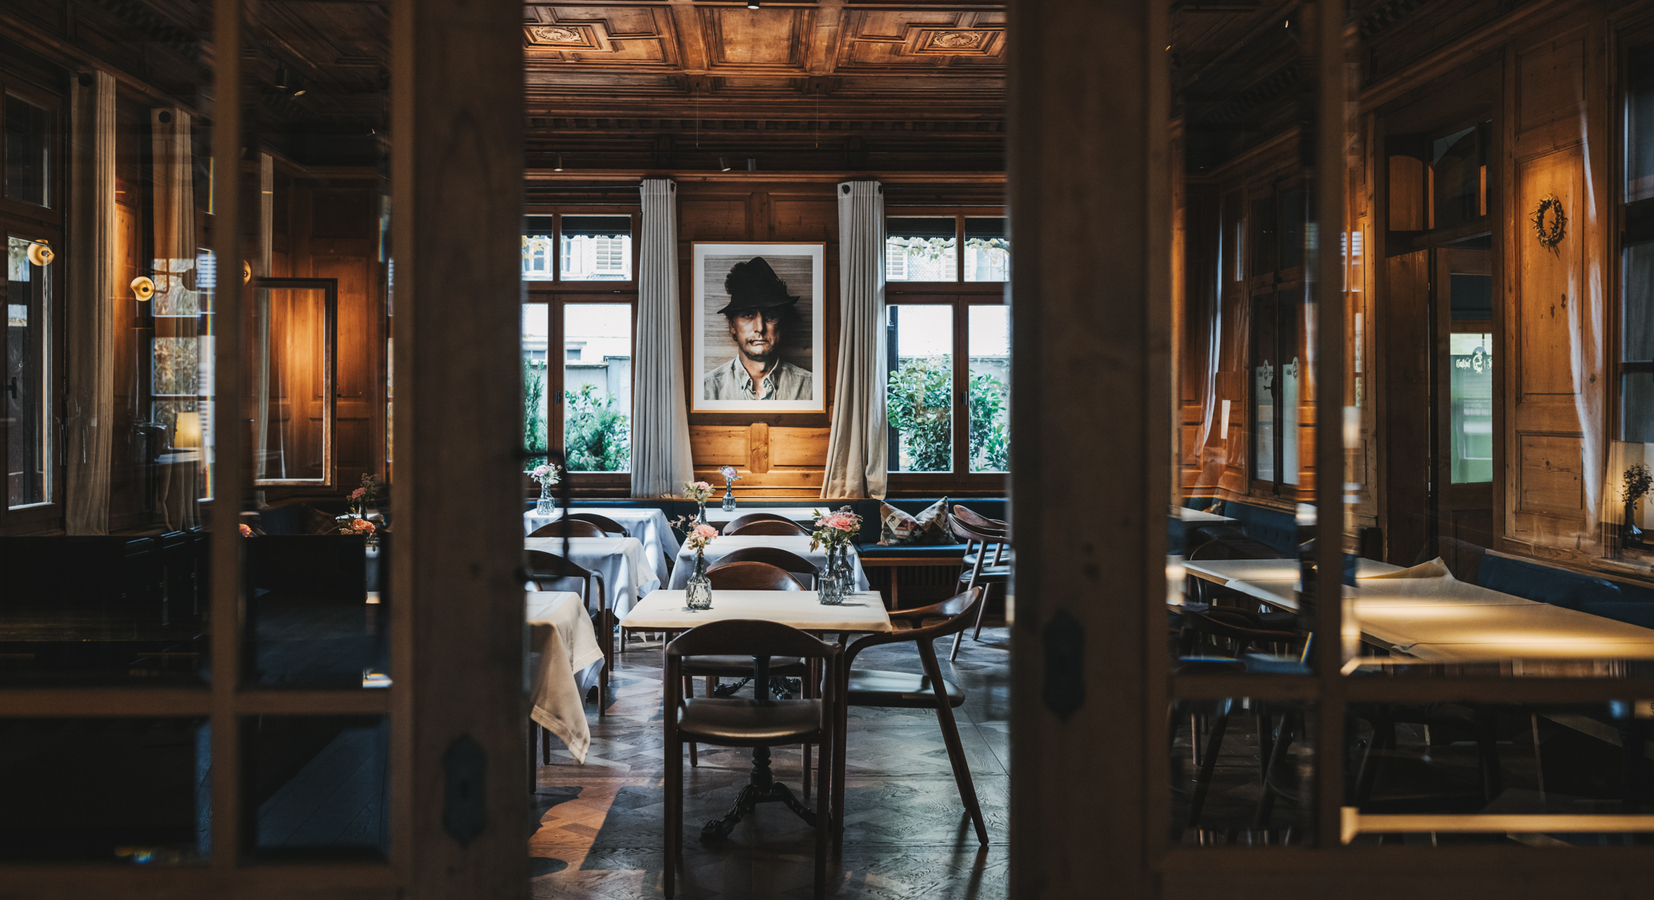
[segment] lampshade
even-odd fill
[[[200,414],[196,412],[178,412],[176,418],[174,447],[179,449],[186,448],[200,448],[202,437]]]

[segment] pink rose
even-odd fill
[[[694,483],[694,487],[700,490],[711,490],[712,487],[710,483],[703,481],[698,481]]]
[[[249,525],[245,524],[239,524],[239,533],[244,537],[249,537],[253,536],[253,532]]]
[[[367,489],[359,487],[350,493],[349,497],[354,500],[364,498]]]
[[[695,527],[692,533],[705,539],[710,540],[718,537],[719,533],[716,529],[707,524],[700,524]]]
[[[351,527],[356,533],[371,534],[376,530],[374,524],[365,519],[354,519],[351,523]]]
[[[825,524],[829,527],[835,528],[839,530],[849,532],[858,530],[857,524],[852,516],[844,514],[836,514],[826,517]]]
[[[545,477],[551,470],[550,466],[542,464],[536,467],[531,473],[532,477],[539,478]]]

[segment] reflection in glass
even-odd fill
[[[1313,751],[1310,742],[1315,719],[1307,703],[1228,698],[1214,701],[1177,701],[1170,710],[1173,743],[1171,761],[1171,843],[1187,845],[1306,846],[1314,841]],[[1237,663],[1235,671],[1246,671]]]
[[[0,781],[0,859],[9,862],[94,862],[158,865],[187,865],[206,861],[211,818],[209,779],[210,755],[209,727],[203,718],[34,718],[0,720],[0,770],[9,774]]]
[[[894,304],[887,306],[888,375],[887,380],[888,455],[890,471],[913,472],[947,472],[952,470],[953,344],[953,309],[948,306],[934,305]]]
[[[1654,372],[1635,372],[1625,374],[1622,379],[1621,412],[1621,432],[1624,440],[1636,443],[1654,443]]]
[[[549,447],[549,434],[547,426],[547,415],[549,316],[547,304],[524,304],[522,308],[521,349],[524,407],[524,449],[532,453],[544,453]],[[526,465],[536,465],[540,460],[536,460]]]
[[[1493,337],[1491,333],[1454,333],[1449,336],[1450,448],[1451,480],[1455,483],[1479,483],[1492,481],[1493,461]]]
[[[632,279],[632,244],[630,216],[565,216],[560,219],[561,279],[567,281],[624,281]],[[530,261],[525,259],[525,271]]]
[[[1009,244],[1006,232],[1006,219],[1002,217],[972,217],[965,220],[965,240],[964,281],[969,282],[1008,282],[1009,270]]]
[[[51,372],[47,331],[51,308],[51,264],[38,243],[16,237],[8,237],[7,318],[4,383],[7,451],[7,500],[9,509],[48,502],[52,499],[51,469],[51,394],[46,388]]]
[[[50,112],[16,96],[6,94],[3,114],[4,134],[4,182],[4,197],[46,207],[53,206],[49,191],[51,150]]]
[[[563,307],[563,383],[564,447],[569,471],[624,472],[630,468],[631,419],[632,338],[631,307],[627,304],[568,304]]]
[[[531,216],[526,218],[522,242],[522,280],[540,280],[549,281],[554,279],[557,256],[557,246],[553,216]]]
[[[973,305],[969,307],[968,332],[969,372],[969,455],[971,472],[1008,472],[1009,334],[1009,308],[1002,305]]]
[[[301,716],[259,716],[242,719],[244,805],[250,816],[249,849],[256,860],[285,860],[328,858],[384,858],[388,847],[388,810],[386,778],[389,721],[382,717]]]
[[[260,279],[253,313],[255,350],[252,362],[254,464],[256,484],[326,483],[331,479],[335,369],[335,337],[336,283],[330,279]]]
[[[886,261],[886,280],[890,282],[957,282],[957,223],[954,217],[910,217],[888,217],[887,222]]]
[[[261,686],[363,688],[365,671],[389,675],[384,618],[377,591],[369,594],[370,581],[389,547],[389,534],[380,536],[378,548],[366,548],[364,537],[339,534],[265,534],[243,540],[243,564],[250,592],[246,616],[245,680]]]

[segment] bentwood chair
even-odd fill
[[[720,560],[706,571],[714,590],[802,591],[804,586],[784,569],[764,562]],[[725,678],[752,679],[755,675],[753,659],[749,656],[692,657],[684,661],[684,694],[689,697],[695,696],[693,681],[695,677],[706,678],[706,696],[716,696],[718,679]],[[813,694],[810,668],[802,659],[772,660],[769,673],[778,678],[801,678],[803,694],[807,699]],[[806,800],[810,792],[809,751],[806,747],[804,755],[803,783]],[[698,765],[698,748],[690,742],[690,760],[692,766]]]
[[[752,747],[809,743],[823,746],[818,777],[827,780],[835,770],[831,755],[838,687],[842,679],[842,648],[780,623],[752,620],[724,620],[701,625],[677,637],[666,646],[664,725],[666,762],[664,894],[673,897],[683,838],[683,785],[682,744],[696,742],[731,747]],[[714,656],[767,656],[772,654],[819,663],[826,668],[822,698],[773,700],[760,689],[754,699],[685,697],[680,694],[687,659]],[[814,897],[823,898],[826,886],[827,834],[830,827],[827,805],[828,791],[820,790],[817,798]]]
[[[628,529],[612,519],[599,514],[582,512],[570,514],[566,517],[572,521],[579,521],[588,522],[597,526],[607,535],[617,535],[625,537],[630,536]]]
[[[1010,565],[987,565],[991,551],[996,560],[1009,542],[1007,533],[1002,530],[968,524],[957,517],[949,515],[949,527],[957,537],[965,537],[968,557],[975,550],[974,562],[967,568],[963,566],[959,580],[961,591],[967,591],[979,587],[984,588],[984,597],[992,586],[999,585],[1002,593],[1010,578]],[[985,601],[977,610],[973,640],[980,641],[983,613],[986,607]],[[963,630],[957,633],[949,656],[950,662],[956,660],[963,640]]]
[[[747,513],[732,520],[724,527],[723,534],[727,536],[742,535],[808,535],[809,531],[797,523],[783,516],[769,513]]]
[[[760,562],[769,564],[783,569],[797,578],[806,589],[812,589],[819,573],[817,567],[806,559],[787,550],[775,547],[758,546],[738,548],[719,557],[716,565],[720,566],[736,562]]]
[[[868,635],[851,643],[844,658],[844,701],[834,735],[835,769],[830,787],[833,797],[835,843],[842,840],[844,809],[847,707],[934,709],[961,798],[981,844],[988,844],[988,835],[952,710],[964,704],[966,692],[942,676],[934,646],[935,639],[963,632],[978,613],[986,595],[982,587],[973,587],[949,600],[919,608],[889,612],[892,623],[907,626],[898,631]],[[904,642],[914,643],[924,674],[876,670],[856,670],[852,664],[860,654],[871,647]]]
[[[589,521],[582,520],[571,516],[568,521],[558,520],[542,526],[530,534],[529,538],[559,538],[565,535],[574,538],[607,537],[602,527]]]
[[[567,580],[579,581],[582,600],[593,620],[603,655],[604,662],[599,679],[598,713],[601,718],[605,713],[611,671],[614,665],[614,635],[617,619],[611,604],[607,599],[602,575],[584,568],[558,555],[541,551],[530,550],[527,554],[527,575],[536,590],[551,590],[556,583]]]

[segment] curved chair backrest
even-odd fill
[[[527,554],[526,567],[527,580],[535,585],[536,590],[548,590],[550,584],[560,580],[578,580],[582,582],[582,598],[586,603],[588,609],[606,609],[602,576],[572,562],[561,556],[543,551],[529,550]],[[593,582],[596,586],[596,604],[593,603]]]
[[[728,522],[723,529],[723,533],[728,534],[743,533],[748,534],[793,534],[792,530],[775,532],[744,530],[755,523],[762,522],[780,523],[781,525],[798,527],[796,522],[785,516],[773,513],[756,511],[739,515]]]
[[[630,536],[629,530],[614,520],[600,514],[583,512],[570,514],[566,517],[572,521],[579,521],[588,522],[597,526],[605,533],[611,535]]]
[[[1007,523],[1002,520],[996,520],[982,515],[961,505],[955,504],[953,508],[953,514],[958,520],[976,528],[997,530],[1008,533]]]
[[[890,613],[893,620],[904,620],[917,626],[908,629],[872,635],[853,642],[847,651],[845,662],[847,667],[862,650],[873,645],[910,641],[931,644],[938,638],[960,633],[974,623],[986,593],[982,587],[972,587],[951,598],[929,606]],[[941,619],[927,626],[923,622]]]
[[[606,537],[605,529],[598,525],[571,515],[567,521],[560,520],[549,523],[537,529],[528,536],[532,538],[559,538],[565,535],[578,538],[597,537]]]
[[[955,515],[949,515],[949,528],[956,536],[965,538],[967,542],[998,543],[1007,543],[1009,540],[1007,532],[998,527],[976,525],[966,521]]]
[[[764,519],[744,522],[737,520],[726,527],[723,533],[730,536],[739,535],[808,535],[809,531],[799,524],[778,517],[773,519]]]
[[[736,562],[758,562],[770,564],[796,575],[804,575],[813,578],[818,574],[818,568],[810,561],[787,550],[775,547],[758,546],[738,548],[719,557],[715,565],[720,566]]]
[[[841,652],[839,644],[822,641],[790,626],[765,620],[731,619],[711,622],[686,631],[666,645],[666,657],[670,660],[688,656],[726,655],[819,658],[829,658]]]
[[[747,561],[725,562],[721,561],[707,569],[707,576],[714,590],[756,590],[799,591],[804,589],[802,583],[785,569],[763,562]]]

